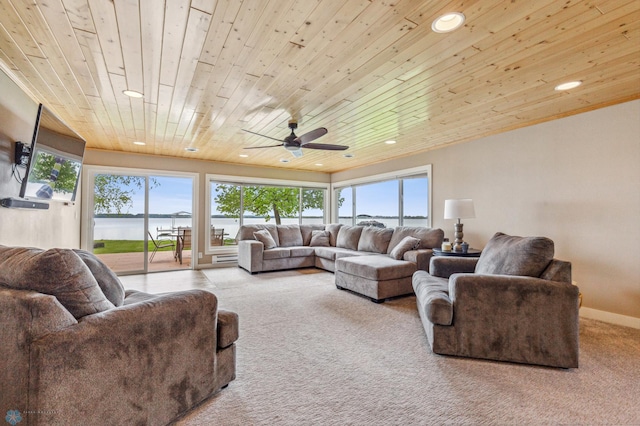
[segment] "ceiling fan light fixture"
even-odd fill
[[[579,87],[582,83],[582,81],[576,80],[577,81],[572,81],[563,83],[558,85],[553,89],[556,91],[561,91],[570,90]]]
[[[142,98],[145,96],[141,93],[133,90],[123,90],[123,94],[132,98]]]
[[[463,13],[457,12],[452,12],[443,15],[435,19],[432,23],[431,27],[434,32],[439,33],[447,33],[455,30],[459,28],[463,25],[465,21],[465,17]]]

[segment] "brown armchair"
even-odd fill
[[[569,368],[577,368],[579,355],[578,288],[571,283],[571,263],[554,259],[554,244],[550,239],[539,237],[521,238],[498,233],[488,242],[479,259],[455,257],[435,257],[431,259],[430,272],[418,271],[413,275],[413,285],[420,315],[433,353]]]
[[[235,378],[235,342],[238,336],[238,318],[236,314],[219,310],[216,295],[205,291],[194,290],[154,295],[133,291],[125,291],[116,276],[91,253],[61,249],[42,250],[0,246],[0,340],[0,357],[3,361],[1,372],[0,411],[19,410],[26,425],[71,424],[95,425],[114,424],[166,424],[218,391]]]

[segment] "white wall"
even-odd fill
[[[11,209],[0,207],[0,245],[34,246],[45,248],[57,247],[78,248],[80,243],[80,202],[70,205],[52,201],[49,210]],[[11,197],[19,197],[20,185],[11,175],[15,142],[20,141],[30,144],[37,114],[38,104],[29,97],[0,70],[0,198]],[[20,173],[24,176],[25,168],[19,168]]]
[[[493,136],[363,168],[334,174],[331,180],[338,181],[429,164],[433,165],[433,226],[443,228],[448,237],[453,238],[453,220],[442,220],[444,200],[448,198],[473,198],[476,210],[476,219],[463,220],[465,239],[474,247],[482,248],[496,231],[525,236],[538,235],[550,237],[555,241],[556,257],[573,262],[573,277],[583,294],[583,307],[640,319],[640,101],[633,101]]]

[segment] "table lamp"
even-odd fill
[[[475,218],[474,204],[472,199],[445,199],[444,214],[444,219],[457,219],[457,223],[454,225],[455,233],[455,239],[453,247],[453,251],[462,252],[463,234],[463,225],[460,219]]]

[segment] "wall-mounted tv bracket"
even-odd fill
[[[18,140],[15,144],[14,162],[18,166],[26,167],[29,161],[31,153],[31,146],[26,145],[19,141]]]

